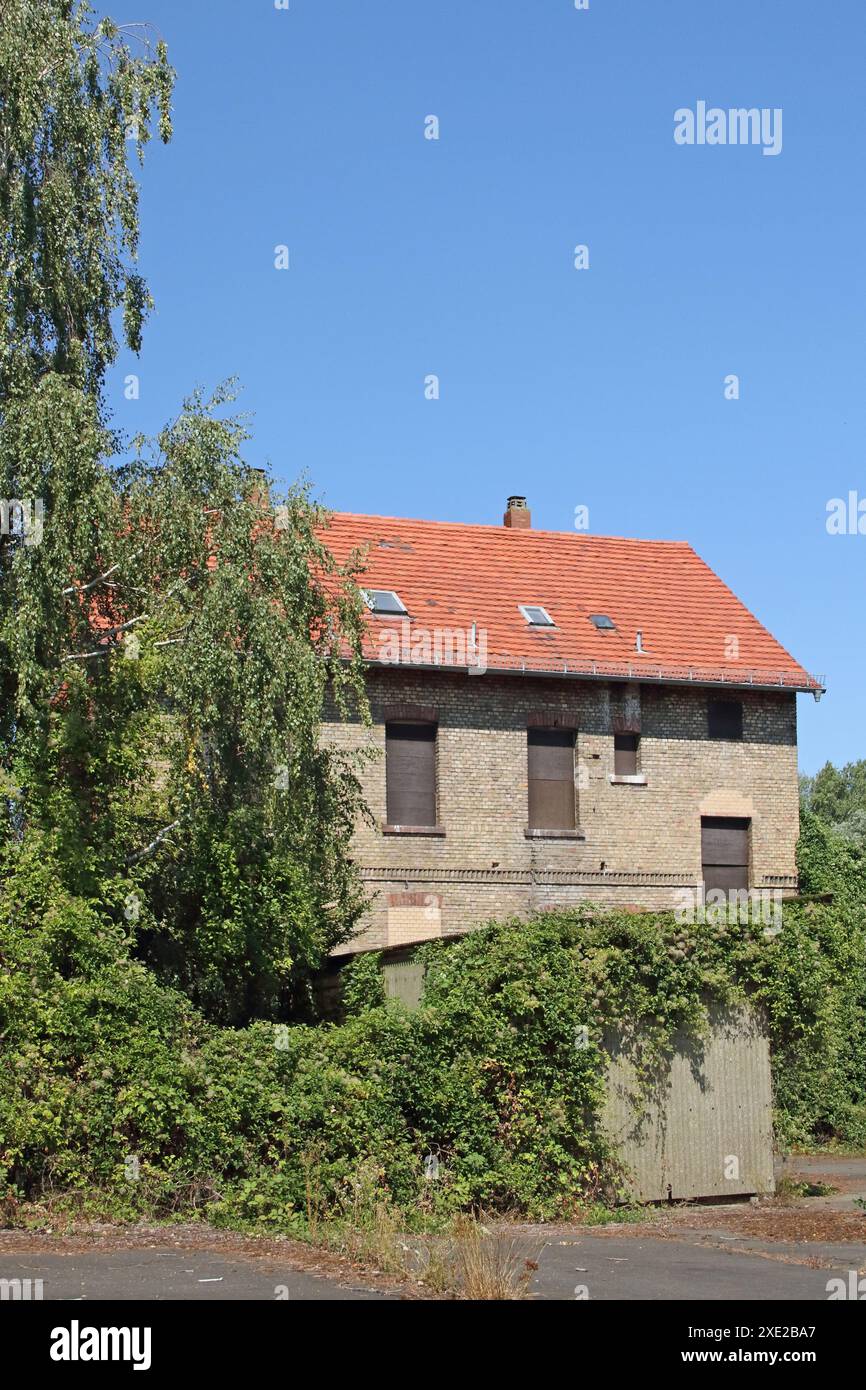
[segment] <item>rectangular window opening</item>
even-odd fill
[[[437,725],[430,723],[394,722],[386,724],[386,815],[388,825],[425,828],[435,827],[437,823],[436,752]]]
[[[728,699],[710,699],[708,703],[708,732],[709,738],[734,741],[741,741],[743,737],[743,706],[741,701]]]
[[[751,821],[746,818],[703,817],[701,821],[702,874],[706,892],[720,889],[725,892],[749,890],[749,843]]]
[[[546,729],[528,729],[528,751],[529,828],[540,830],[575,830],[576,824],[574,757],[575,737],[573,731]]]
[[[619,776],[638,776],[638,768],[639,734],[614,734],[614,775]]]

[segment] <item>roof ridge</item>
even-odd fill
[[[373,522],[392,523],[488,532],[508,537],[534,538],[539,537],[586,541],[601,541],[682,548],[695,552],[688,541],[682,540],[606,535],[591,532],[550,530],[539,528],[511,528],[492,522],[466,522],[339,511],[325,507],[329,517],[368,523]]]

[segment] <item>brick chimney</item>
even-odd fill
[[[505,527],[512,529],[531,529],[531,514],[527,506],[526,498],[522,496],[510,496],[507,501],[507,507],[503,520]]]
[[[267,510],[270,504],[269,486],[266,469],[261,468],[249,467],[250,481],[248,499],[254,506]]]

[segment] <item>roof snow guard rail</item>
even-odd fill
[[[546,662],[536,659],[531,662],[504,654],[488,654],[482,670],[492,673],[591,679],[607,679],[616,678],[656,683],[718,685],[741,688],[782,689],[813,694],[817,700],[826,692],[825,677],[799,671],[772,671],[748,668],[727,668],[651,663],[582,661],[573,657]],[[457,654],[443,653],[441,658],[434,653],[431,659],[414,660],[410,652],[402,653],[400,659],[386,658],[365,644],[364,659],[375,666],[410,666],[416,669],[479,671],[479,664]]]

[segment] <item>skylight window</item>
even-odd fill
[[[536,605],[519,605],[520,610],[529,625],[535,627],[555,627],[554,621],[543,607]]]
[[[615,630],[615,624],[609,616],[602,614],[590,614],[590,620],[598,630]]]
[[[365,601],[373,614],[390,616],[407,614],[407,609],[395,591],[362,590]]]

